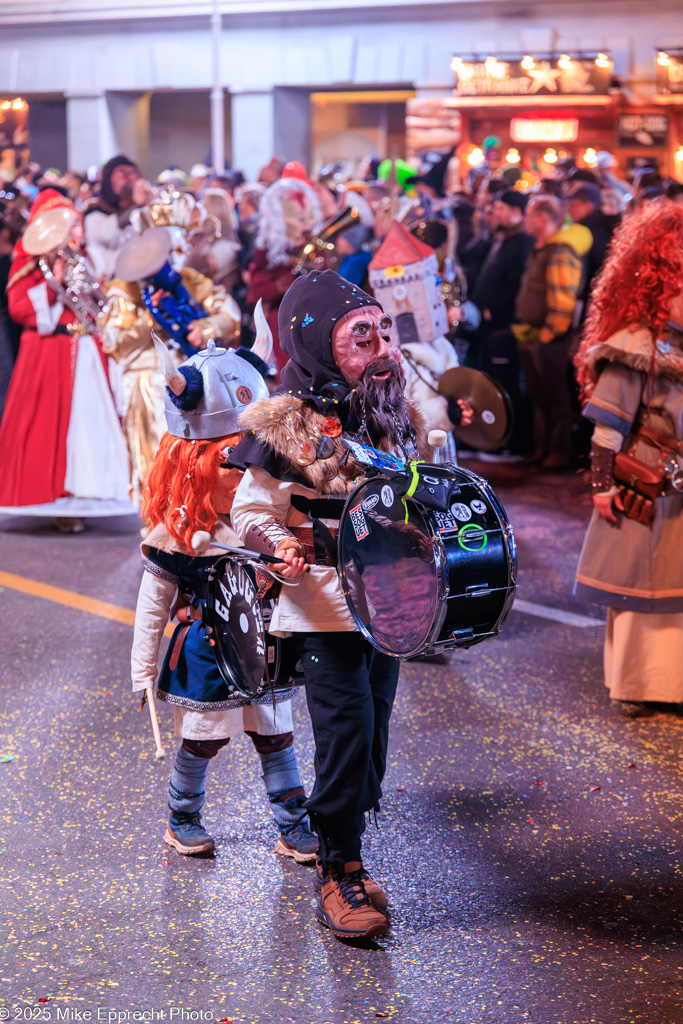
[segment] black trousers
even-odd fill
[[[525,381],[526,393],[535,408],[535,437],[537,451],[544,456],[555,455],[567,463],[571,461],[573,453],[572,439],[576,416],[572,392],[573,369],[571,361],[572,337],[571,332],[546,344],[536,342],[519,345],[519,354]]]
[[[313,827],[320,838],[320,858],[325,864],[340,868],[345,862],[361,860],[361,837],[364,830],[365,812],[378,807],[386,764],[389,722],[398,683],[399,661],[377,651],[357,632],[294,633],[304,672],[307,700],[315,741],[315,784],[306,804]]]

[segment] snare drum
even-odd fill
[[[340,521],[338,569],[347,603],[360,630],[378,650],[399,658],[456,647],[469,647],[497,634],[511,609],[516,586],[516,550],[511,525],[491,486],[483,479],[466,469],[449,466],[460,487],[446,512],[434,511],[401,496],[396,484],[378,476],[361,483],[349,497]],[[424,482],[429,482],[430,465],[418,463],[417,471]]]
[[[276,637],[268,632],[274,602],[258,598],[254,569],[250,565],[241,563],[228,556],[218,558],[209,577],[206,609],[208,624],[206,632],[212,642],[214,655],[221,675],[237,694],[248,699],[263,702],[275,698],[276,702],[291,696],[291,686],[302,684],[302,676],[293,641]]]

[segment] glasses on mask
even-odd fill
[[[375,329],[380,333],[389,333],[393,325],[392,317],[388,315],[383,315],[375,326],[374,321],[367,321],[363,320],[355,322],[351,328],[351,332],[354,337],[366,339]]]

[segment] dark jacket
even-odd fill
[[[603,266],[608,246],[620,218],[606,216],[600,209],[596,208],[589,214],[578,222],[589,229],[593,237],[593,243],[585,258],[586,270],[585,295],[589,295],[592,281]]]
[[[508,328],[514,317],[515,303],[526,261],[534,243],[533,237],[525,234],[521,225],[513,230],[500,229],[495,234],[492,246],[482,267],[473,291],[470,297],[482,313],[482,323],[477,333],[482,336],[492,332]]]

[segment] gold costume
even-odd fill
[[[166,429],[164,410],[165,381],[151,337],[153,328],[161,337],[165,335],[143,303],[139,284],[113,280],[106,285],[107,298],[100,315],[102,344],[105,352],[119,364],[123,423],[131,464],[130,493],[132,499],[139,507],[161,437]],[[209,316],[192,322],[200,328],[204,340],[203,347],[211,338],[228,346],[239,342],[240,326],[230,314],[225,289],[214,285],[210,279],[190,268],[183,268],[181,274],[183,283],[194,301],[206,310]],[[187,357],[174,348],[171,356],[178,364]]]

